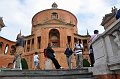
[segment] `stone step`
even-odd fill
[[[95,77],[90,77],[92,78],[74,78],[77,79],[95,79]]]
[[[90,71],[89,73],[87,68],[82,68],[80,69],[59,69],[55,70],[57,69],[53,70],[1,70],[0,75],[0,79],[95,79]]]

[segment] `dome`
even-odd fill
[[[68,24],[72,24],[76,26],[77,26],[77,19],[75,15],[70,12],[66,10],[60,9],[57,8],[58,5],[55,3],[53,3],[52,6],[52,8],[50,9],[43,10],[35,14],[32,19],[32,26],[44,24],[46,22],[54,19],[55,21],[55,19],[65,23]]]

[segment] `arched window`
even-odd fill
[[[0,42],[0,53],[2,53],[3,42]]]
[[[2,48],[3,42],[0,42],[0,48]]]
[[[55,12],[53,12],[51,16],[52,19],[58,19],[58,14]]]
[[[7,54],[8,50],[8,45],[7,43],[5,49],[4,54]]]
[[[51,31],[50,29],[49,36],[49,42],[52,42],[53,44],[54,49],[56,47],[60,47],[60,34],[58,30],[56,29],[52,29]]]

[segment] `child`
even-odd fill
[[[34,59],[34,63],[35,69],[36,71],[39,67],[39,59],[38,52],[35,52]]]

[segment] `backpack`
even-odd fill
[[[47,49],[44,49],[44,56],[47,57]]]
[[[55,57],[56,56],[47,49],[44,49],[44,56],[48,58],[50,58],[50,59]]]

